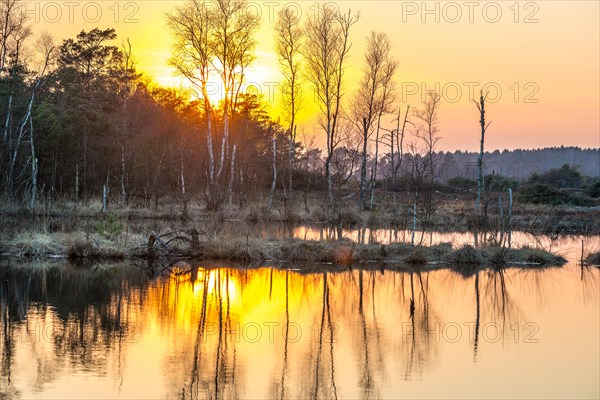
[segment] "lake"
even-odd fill
[[[578,265],[582,238],[587,248],[599,245],[598,237],[541,237],[515,232],[514,243],[537,245],[564,255],[570,261],[564,267],[543,269],[514,267],[462,275],[440,264],[417,271],[407,268],[381,269],[376,265],[357,265],[351,268],[311,267],[311,273],[302,273],[303,265],[268,262],[257,265],[232,265],[226,262],[178,263],[163,270],[156,266],[153,274],[140,263],[100,264],[83,267],[61,261],[21,264],[0,263],[1,357],[0,398],[341,398],[598,398],[600,394],[600,312],[599,301],[600,269]],[[371,232],[345,231],[341,234],[349,240],[387,242],[406,239],[406,232],[375,231]],[[467,243],[473,236],[458,232],[426,235],[423,244],[446,241]],[[300,227],[287,233],[293,237],[326,238],[329,233],[318,228]]]

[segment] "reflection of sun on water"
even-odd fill
[[[183,262],[171,269],[172,273],[138,288],[135,284],[124,292],[114,293],[110,309],[89,304],[84,322],[76,312],[63,319],[51,306],[38,313],[30,311],[26,320],[15,327],[14,342],[12,370],[16,372],[15,387],[24,388],[23,397],[74,397],[85,390],[100,397],[161,397],[260,398],[273,397],[272,388],[286,386],[285,393],[292,398],[311,397],[319,384],[317,397],[334,398],[334,381],[340,397],[365,397],[365,388],[383,397],[396,397],[399,392],[413,398],[424,391],[430,397],[445,397],[449,389],[461,394],[464,389],[452,386],[468,372],[474,376],[472,389],[478,394],[499,393],[506,397],[505,383],[490,379],[502,370],[517,392],[530,395],[529,388],[539,388],[552,379],[545,395],[574,393],[596,398],[596,389],[589,384],[599,371],[593,356],[598,354],[597,314],[598,310],[598,269],[585,276],[590,290],[585,304],[576,303],[582,283],[577,265],[543,271],[513,269],[483,272],[467,278],[448,270],[406,273],[372,270],[359,270],[302,274],[282,269],[197,268]],[[525,324],[531,322],[539,325],[539,344],[525,344]],[[481,317],[477,368],[473,368],[474,346],[471,327]],[[102,336],[104,318],[120,318],[124,332],[108,331]],[[35,328],[51,324],[55,329],[45,332],[55,340],[34,340]],[[32,393],[32,382],[51,382],[40,392]],[[99,368],[89,380],[90,359]],[[587,327],[581,330],[564,330],[565,325]],[[571,373],[575,364],[588,373]],[[568,361],[564,365],[550,362],[557,357]],[[116,302],[122,302],[121,313],[116,317]],[[504,335],[494,342],[497,326]],[[40,368],[31,369],[31,359],[37,360]],[[120,382],[117,394],[109,381]],[[514,327],[518,323],[520,337],[516,341]],[[413,295],[415,307],[413,316],[409,311]],[[527,374],[535,368],[544,374]],[[456,330],[463,335],[453,341]],[[371,387],[362,387],[363,382],[370,382]],[[426,341],[423,334],[432,333]],[[56,344],[69,343],[72,347]]]
[[[210,271],[203,271],[208,274],[207,287],[207,293],[210,295],[219,295],[223,297],[228,297],[230,302],[235,302],[238,296],[237,285],[237,278],[228,274],[225,277],[221,270],[214,270]],[[204,288],[203,279],[198,279],[194,284],[193,293],[194,291],[194,296],[201,296]]]

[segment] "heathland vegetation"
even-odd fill
[[[570,164],[547,165],[532,158],[537,167],[530,176],[486,164],[486,159],[522,157],[527,151],[485,153],[484,143],[488,130],[486,92],[474,100],[473,113],[481,122],[473,130],[481,133],[479,154],[440,152],[439,107],[444,107],[438,93],[430,92],[422,104],[402,105],[396,99],[399,62],[391,55],[392,41],[385,33],[374,32],[366,38],[362,78],[350,83],[345,74],[358,15],[322,5],[314,14],[302,20],[288,8],[278,14],[273,35],[283,78],[280,96],[283,119],[270,118],[269,105],[258,93],[243,91],[247,71],[255,59],[256,34],[261,21],[251,16],[246,2],[190,0],[173,8],[166,21],[173,40],[171,64],[190,85],[188,92],[159,86],[136,69],[135,44],[127,40],[119,44],[115,29],[91,29],[59,43],[47,33],[35,38],[19,0],[2,0],[0,11],[0,124],[1,128],[0,179],[3,218],[1,250],[9,254],[68,254],[72,256],[122,257],[136,252],[106,251],[118,240],[132,240],[122,227],[135,218],[172,220],[184,226],[230,220],[257,222],[326,223],[331,226],[389,226],[413,231],[410,254],[423,262],[431,259],[416,251],[414,231],[430,229],[469,229],[497,234],[502,259],[528,261],[505,244],[512,229],[593,233],[598,231],[599,179],[584,175],[597,166],[598,149],[551,149],[530,151],[568,153]],[[340,246],[295,241],[278,244],[278,255],[292,260],[315,251],[315,259],[336,260]],[[260,244],[244,239],[230,249],[208,251],[208,243],[192,243],[196,255],[249,259],[267,258]],[[51,225],[64,218],[86,219],[73,233],[57,232],[77,239],[45,240],[37,250],[25,248],[30,237],[22,230],[53,231]],[[314,87],[320,116],[313,135],[298,129],[297,116],[309,96],[303,88],[309,84]],[[476,257],[464,249],[450,252],[437,258],[461,260],[467,253],[484,263],[499,256],[478,248]],[[358,247],[349,249],[351,261],[375,257],[372,250]],[[222,88],[222,98],[216,103],[208,92],[216,79]],[[395,117],[390,130],[381,121]],[[468,174],[461,173],[468,162],[474,165]],[[137,244],[146,244],[149,235],[142,235]],[[386,257],[399,252],[387,248]]]

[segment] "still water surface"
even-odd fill
[[[150,277],[143,266],[117,265],[83,268],[64,263],[0,267],[1,354],[0,398],[312,398],[598,398],[600,373],[599,268],[577,265],[580,237],[557,239],[537,239],[569,257],[570,262],[563,268],[533,269],[510,268],[464,276],[441,266],[422,272],[362,269],[304,274],[297,270],[299,265],[279,265],[244,268],[218,263],[195,265],[181,263],[158,277]],[[294,232],[294,236],[320,234],[307,230]],[[449,239],[438,235],[434,241]]]

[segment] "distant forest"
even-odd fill
[[[521,149],[486,152],[484,158],[485,173],[506,176],[518,180],[525,179],[535,173],[543,173],[551,169],[559,168],[566,163],[578,168],[581,173],[588,176],[596,177],[600,176],[600,149],[584,149],[577,147],[566,147],[557,147],[537,149]],[[458,176],[469,179],[476,180],[477,176],[476,168],[478,153],[470,152],[454,151],[456,152],[441,152],[436,155],[441,165],[439,177],[442,179],[450,179]]]

